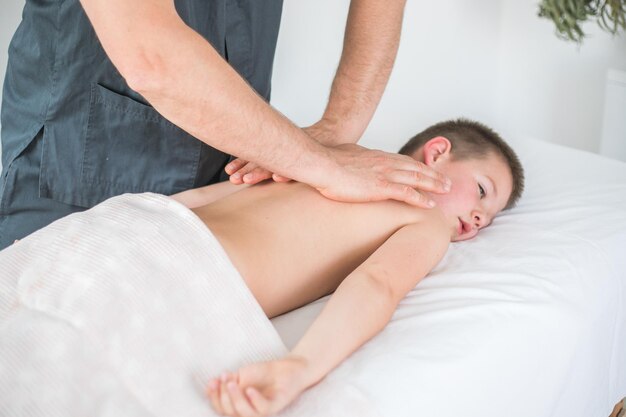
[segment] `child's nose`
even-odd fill
[[[483,226],[484,220],[484,216],[481,212],[477,211],[474,211],[472,214],[472,221],[474,225],[476,228],[480,228]]]

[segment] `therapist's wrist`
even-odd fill
[[[341,144],[352,143],[357,143],[363,132],[363,128],[352,120],[346,119],[343,120],[335,117],[325,115],[322,119],[310,126],[303,128],[304,131],[315,140],[327,146],[333,147]]]
[[[315,188],[325,186],[340,168],[337,163],[332,147],[317,141],[310,136],[305,134],[304,130],[300,130],[301,136],[297,141],[299,142],[298,151],[291,156],[284,172],[280,171],[274,171],[275,173],[287,178],[310,185]]]

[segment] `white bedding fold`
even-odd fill
[[[206,227],[189,209],[164,196],[147,193],[122,195],[108,200],[90,210],[66,217],[37,232],[0,253],[0,409],[5,416],[206,416],[213,415],[203,391],[209,378],[249,363],[277,358],[286,353],[286,347],[217,241]],[[335,385],[327,379],[309,391],[285,412],[285,416],[324,416],[373,415],[370,405],[355,387]]]

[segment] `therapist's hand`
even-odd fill
[[[320,193],[330,199],[346,202],[365,202],[378,201],[390,199],[405,202],[412,205],[427,208],[434,207],[435,203],[421,191],[440,193],[448,193],[451,184],[445,176],[424,164],[408,156],[404,155],[368,149],[355,144],[344,144],[331,148],[331,158],[335,162],[334,172],[320,172],[310,185],[314,186]]]
[[[391,199],[426,208],[434,207],[434,202],[421,192],[447,193],[450,188],[450,182],[446,177],[433,169],[409,156],[368,149],[355,144],[344,144],[328,148],[330,160],[334,162],[332,171],[321,170],[317,174],[315,179],[308,183],[327,198],[345,202],[367,202]],[[289,181],[286,178],[274,175],[276,181]]]

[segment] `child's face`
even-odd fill
[[[432,150],[426,149],[428,142],[424,147],[424,162],[450,178],[453,183],[450,192],[446,194],[431,194],[431,197],[450,222],[452,241],[459,241],[473,238],[479,230],[489,225],[498,212],[505,208],[512,190],[512,179],[510,171],[507,165],[501,157],[491,153],[483,159],[475,159],[455,160],[447,151],[433,156]]]

